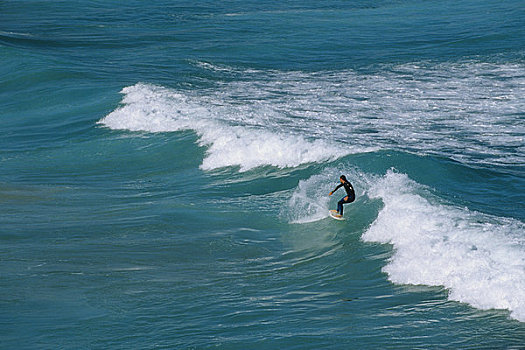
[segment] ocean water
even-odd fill
[[[525,7],[522,1],[363,1],[250,1],[0,1],[0,349],[525,349]],[[356,202],[345,206],[345,222],[330,220],[328,212],[345,193],[328,196],[344,173],[356,188]]]

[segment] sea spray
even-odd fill
[[[370,176],[356,169],[345,163],[339,168],[326,168],[320,174],[314,175],[304,180],[300,180],[297,187],[293,192],[287,204],[281,212],[281,216],[285,217],[289,223],[299,224],[317,221],[328,217],[329,209],[334,209],[338,200],[347,194],[344,191],[335,193],[331,198],[328,193],[333,190],[339,182],[339,176],[344,174],[354,186],[358,203],[365,192]]]

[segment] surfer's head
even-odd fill
[[[347,180],[345,176],[346,175],[341,175],[340,177],[340,181],[343,182],[347,182]]]

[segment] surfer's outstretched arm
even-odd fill
[[[338,184],[334,190],[329,193],[329,197],[330,196],[342,186],[344,185],[341,183],[342,184]]]

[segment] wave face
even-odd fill
[[[390,170],[383,176],[345,169],[355,186],[361,189],[356,202],[347,206],[354,216],[369,216],[365,209],[356,209],[355,206],[363,208],[370,207],[367,201],[379,200],[381,204],[373,221],[364,231],[362,238],[365,242],[392,243],[394,250],[393,255],[383,270],[393,283],[414,285],[443,286],[449,290],[448,299],[466,303],[480,309],[510,309],[511,317],[525,322],[525,239],[523,235],[525,225],[517,220],[492,216],[455,206],[436,197],[425,187],[410,179],[407,175]],[[327,217],[330,204],[327,196],[330,180],[337,179],[337,169],[326,169],[322,173],[300,182],[283,211],[290,223],[301,224],[318,221]],[[375,210],[373,206],[367,210]]]

